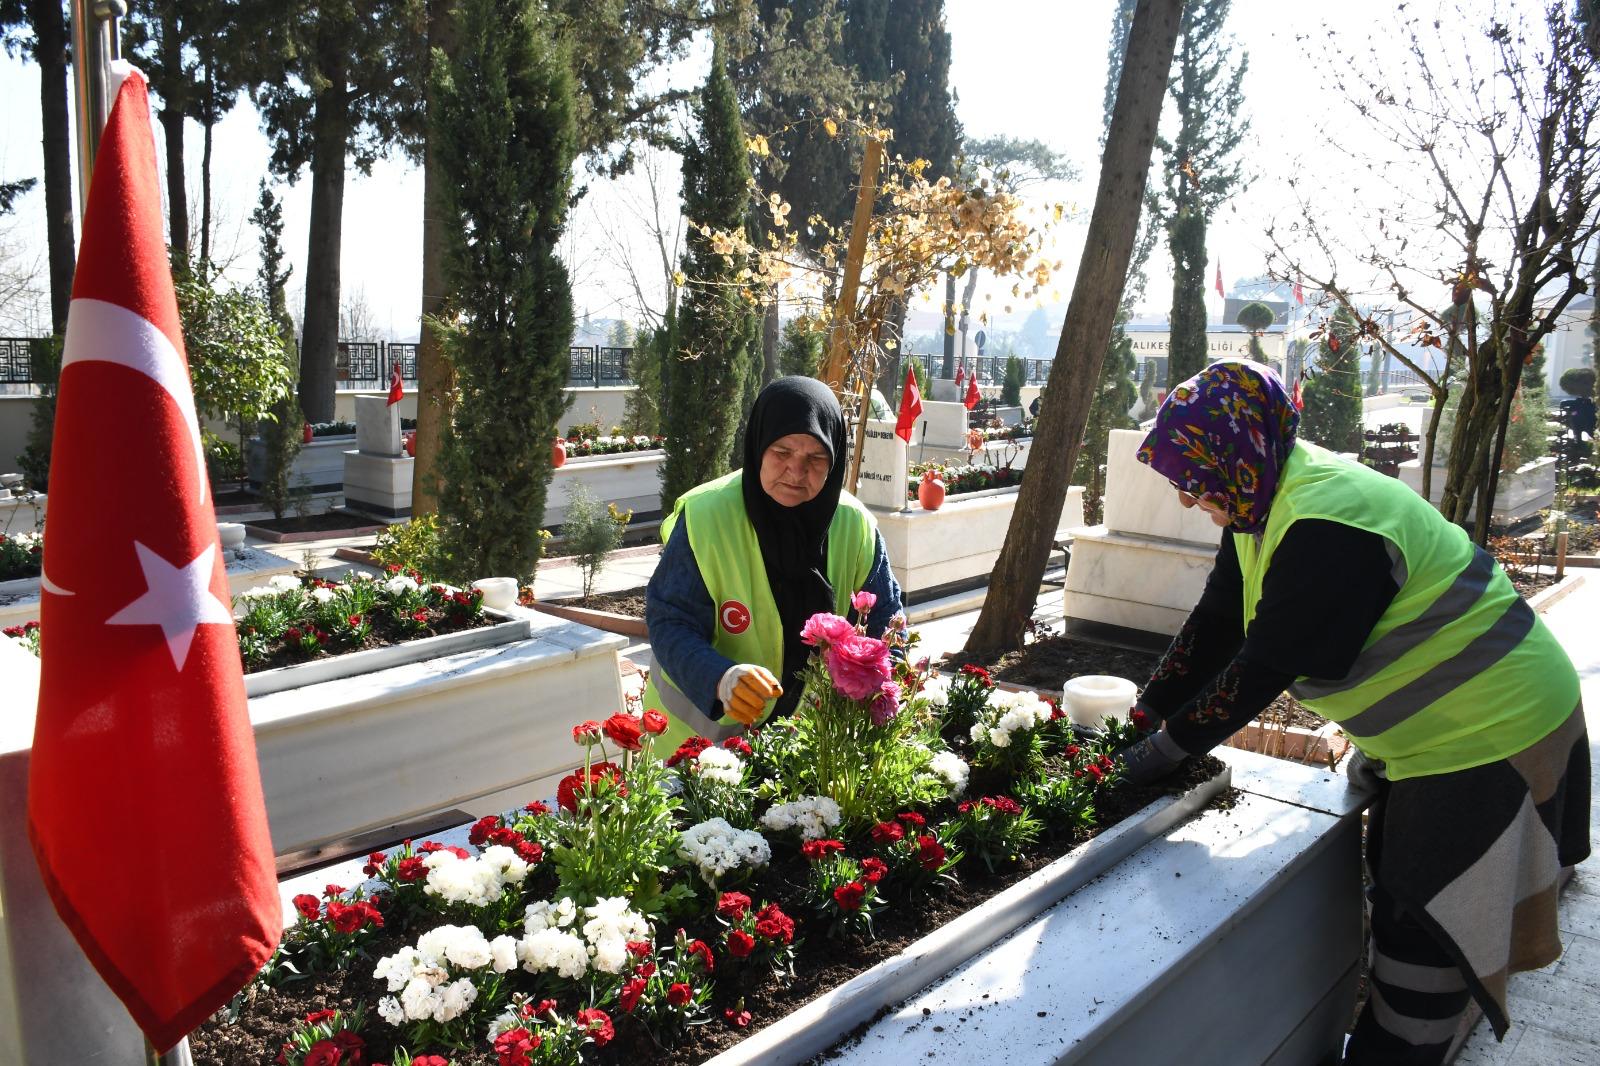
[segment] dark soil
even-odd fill
[[[609,1046],[585,1059],[603,1066],[691,1066],[709,1059],[824,992],[898,953],[922,936],[991,897],[1162,796],[1182,794],[1221,772],[1224,764],[1211,756],[1190,759],[1172,776],[1151,786],[1110,791],[1097,799],[1098,825],[1092,831],[1043,842],[1014,867],[992,875],[975,859],[960,867],[960,883],[910,904],[891,902],[875,923],[876,940],[834,940],[806,927],[810,914],[806,862],[796,853],[785,850],[753,885],[743,889],[755,899],[777,901],[799,926],[793,977],[780,981],[762,975],[743,982],[730,971],[734,961],[719,957],[715,997],[710,1008],[711,1023],[691,1030],[679,1046],[662,1050],[630,1015],[612,1012],[618,1036]],[[375,1004],[387,989],[370,976],[377,960],[414,941],[422,930],[391,923],[365,947],[365,957],[343,972],[311,975],[287,989],[254,988],[235,1024],[227,1024],[222,1011],[189,1037],[196,1066],[257,1066],[272,1062],[291,1029],[291,1022],[319,1009],[367,1007],[368,1062],[390,1062],[395,1031],[375,1016]],[[494,1066],[496,1056],[485,1044],[453,1055],[455,1066]],[[748,1029],[734,1029],[723,1021],[723,1011],[740,999],[753,1018]],[[686,931],[710,941],[719,930],[709,917]],[[1237,795],[1230,789],[1211,804],[1212,809],[1230,810]],[[563,1012],[570,1013],[575,1005],[563,1002]],[[930,820],[949,812],[934,810]]]
[[[226,491],[213,493],[213,502],[215,506],[228,506],[244,504],[258,504],[262,501],[257,494],[247,490],[235,488]]]
[[[332,510],[324,513],[305,516],[287,516],[281,519],[250,520],[250,525],[280,533],[331,532],[362,528],[369,529],[382,523],[370,517],[343,510]]]
[[[645,585],[634,588],[607,593],[597,593],[592,596],[563,602],[564,606],[574,606],[590,610],[603,611],[635,618],[643,618],[645,611]]]
[[[1525,598],[1531,597],[1543,589],[1555,583],[1556,579],[1553,574],[1517,572],[1508,572],[1508,576],[1519,595]]]
[[[326,642],[321,651],[308,655],[297,645],[282,643],[263,661],[253,664],[246,662],[243,671],[248,674],[368,650],[396,645],[435,636],[481,628],[499,623],[502,619],[480,615],[475,619],[447,615],[436,610],[430,612],[430,620],[422,631],[402,630],[392,617],[376,614],[369,616],[370,628],[365,638],[359,642]]]

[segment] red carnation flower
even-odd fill
[[[331,1040],[323,1040],[315,1043],[308,1050],[303,1060],[304,1066],[339,1066],[343,1058],[343,1051]]]
[[[1008,797],[1002,796],[998,797],[982,797],[981,803],[1003,814],[1013,816],[1021,814],[1021,807],[1016,801]]]
[[[615,1037],[615,1028],[608,1014],[599,1009],[584,1009],[577,1011],[575,1018],[578,1026],[585,1031],[598,1047],[603,1047]]]
[[[730,1008],[724,1008],[724,1018],[731,1025],[737,1028],[745,1028],[751,1023],[751,1015],[749,1010]]]
[[[706,738],[698,736],[692,736],[681,743],[674,753],[665,760],[665,765],[672,767],[687,759],[697,758],[700,753],[713,744]]]
[[[495,1038],[493,1046],[498,1056],[498,1066],[531,1066],[530,1054],[541,1046],[542,1038],[526,1029],[519,1027],[504,1031]]]
[[[824,839],[825,840],[808,841],[802,844],[801,851],[803,856],[810,861],[815,862],[833,854],[842,853],[845,849],[844,844],[838,840]]]
[[[865,886],[858,881],[852,881],[833,889],[833,898],[840,909],[844,911],[857,911],[861,908],[866,891]]]
[[[368,877],[374,877],[380,872],[386,861],[386,854],[381,851],[376,851],[369,854],[367,862],[363,867],[363,874]]]
[[[1097,783],[1104,778],[1104,771],[1099,764],[1091,764],[1086,767]]]
[[[402,882],[413,882],[425,880],[428,872],[424,859],[419,856],[410,856],[399,861],[396,874],[398,880]]]
[[[654,949],[653,944],[647,941],[628,941],[626,944],[626,949],[631,956],[642,959],[648,957]]]
[[[682,982],[675,982],[670,985],[667,992],[667,1000],[673,1007],[682,1007],[688,1004],[693,998],[693,990],[690,985]]]
[[[903,839],[905,832],[904,826],[897,822],[883,822],[874,825],[870,832],[870,837],[873,843],[880,846],[888,845]]]
[[[524,1004],[523,1016],[532,1018],[544,1015],[553,1015],[559,1007],[555,999],[544,999],[533,1005]]]
[[[430,1054],[426,1054],[418,1056],[414,1056],[411,1061],[413,1066],[451,1066],[450,1061],[441,1056]]]
[[[362,1066],[366,1046],[365,1041],[358,1033],[348,1030],[343,1030],[333,1034],[331,1040],[346,1056],[344,1060],[350,1066]]]
[[[1144,711],[1136,708],[1130,712],[1130,721],[1140,732],[1149,731],[1152,727],[1151,716]]]
[[[920,828],[926,825],[926,820],[924,816],[919,813],[913,812],[903,812],[897,815],[897,819],[905,825],[909,827]]]
[[[628,751],[640,751],[643,729],[640,720],[623,712],[613,715],[604,722],[602,728],[606,735],[619,747]]]
[[[320,915],[321,904],[318,898],[309,894],[300,894],[293,897],[292,903],[301,916],[307,920],[316,920]]]
[[[733,736],[723,740],[722,748],[733,751],[742,756],[749,757],[754,753],[747,740],[741,736]]]
[[[1081,748],[1075,744],[1068,744],[1064,750],[1064,753],[1067,757],[1072,758],[1078,756],[1081,752]]]
[[[699,958],[708,974],[714,972],[715,966],[715,960],[712,951],[704,941],[697,939],[688,944],[687,951],[689,955]]]
[[[659,735],[666,731],[670,723],[666,716],[658,710],[648,709],[643,714],[641,721],[644,730],[652,735]]]
[[[511,845],[518,856],[521,860],[531,865],[541,862],[543,855],[543,849],[540,844],[518,837],[515,843]]]
[[[411,619],[420,624],[426,624],[428,620],[428,612],[424,609],[419,609],[411,613]]]
[[[572,736],[575,743],[584,744],[599,737],[601,728],[599,722],[592,720],[587,720],[572,728]]]
[[[490,815],[479,819],[474,823],[469,831],[469,843],[474,846],[480,847],[484,844],[492,830],[499,828],[500,822],[498,816]]]
[[[333,1018],[337,1011],[332,1009],[325,1009],[316,1011],[309,1013],[305,1016],[305,1024],[309,1026],[316,1025],[323,1021]]]
[[[727,936],[727,948],[730,954],[737,958],[747,958],[754,950],[756,946],[756,940],[750,934],[742,930],[734,929]]]
[[[971,800],[958,802],[957,809],[959,813],[967,813],[975,806]]]
[[[548,805],[542,801],[534,801],[527,804],[523,809],[527,813],[537,816],[542,816],[550,813],[550,809]]]
[[[636,975],[647,979],[654,976],[657,970],[656,964],[652,962],[644,962],[635,968]]]
[[[876,884],[880,882],[889,869],[883,860],[870,856],[862,860],[861,865],[864,880],[869,884]]]
[[[566,776],[558,783],[557,798],[559,805],[568,812],[576,813],[576,798],[594,784],[605,779],[609,779],[617,783],[619,797],[627,798],[628,792],[622,783],[622,773],[619,767],[609,762],[602,762],[591,765],[586,779],[582,770]]]
[[[619,993],[619,1005],[624,1012],[632,1014],[648,984],[644,978],[635,977],[626,982]]]
[[[795,924],[775,903],[769,903],[756,914],[755,930],[757,935],[769,940],[780,941],[786,944],[793,942]]]
[[[961,673],[978,678],[987,687],[993,687],[994,683],[988,671],[982,667],[974,665],[966,665],[961,668]]]
[[[917,839],[918,847],[917,861],[925,869],[931,872],[937,872],[944,864],[946,860],[946,850],[936,837],[929,835],[922,835]]]
[[[736,891],[728,891],[721,894],[718,901],[716,911],[719,916],[730,921],[737,921],[742,919],[751,906],[753,902],[749,896]]]

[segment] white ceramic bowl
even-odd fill
[[[477,580],[472,583],[472,587],[482,593],[484,608],[505,611],[517,602],[519,588],[517,580],[511,577],[492,577]]]
[[[1068,681],[1064,686],[1063,701],[1074,724],[1091,728],[1099,728],[1107,716],[1126,721],[1137,694],[1137,686],[1130,680],[1110,675],[1084,675]]]
[[[228,522],[218,522],[218,529],[222,548],[226,550],[240,546],[244,543],[246,532],[244,525],[240,523]]]

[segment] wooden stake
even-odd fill
[[[854,309],[862,271],[865,249],[876,192],[876,183],[884,145],[879,139],[869,137],[866,142],[850,239],[848,244],[843,279],[834,309],[828,356],[819,377],[834,390],[842,405],[845,399],[844,390],[853,330]]]
[[[1557,533],[1557,539],[1555,573],[1556,581],[1563,580],[1565,570],[1569,535],[1568,531],[1563,530]]]

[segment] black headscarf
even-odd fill
[[[785,692],[774,707],[773,718],[791,713],[799,698],[798,676],[810,650],[800,639],[801,628],[813,613],[834,611],[834,590],[827,576],[827,536],[842,490],[845,471],[846,443],[844,416],[832,391],[819,380],[807,377],[783,377],[765,387],[753,405],[745,431],[742,486],[745,508],[760,545],[764,566],[779,613],[783,636],[783,662],[780,680]],[[828,475],[816,498],[794,507],[782,506],[764,491],[759,478],[763,454],[772,443],[795,432],[809,434],[824,446],[832,459]]]

